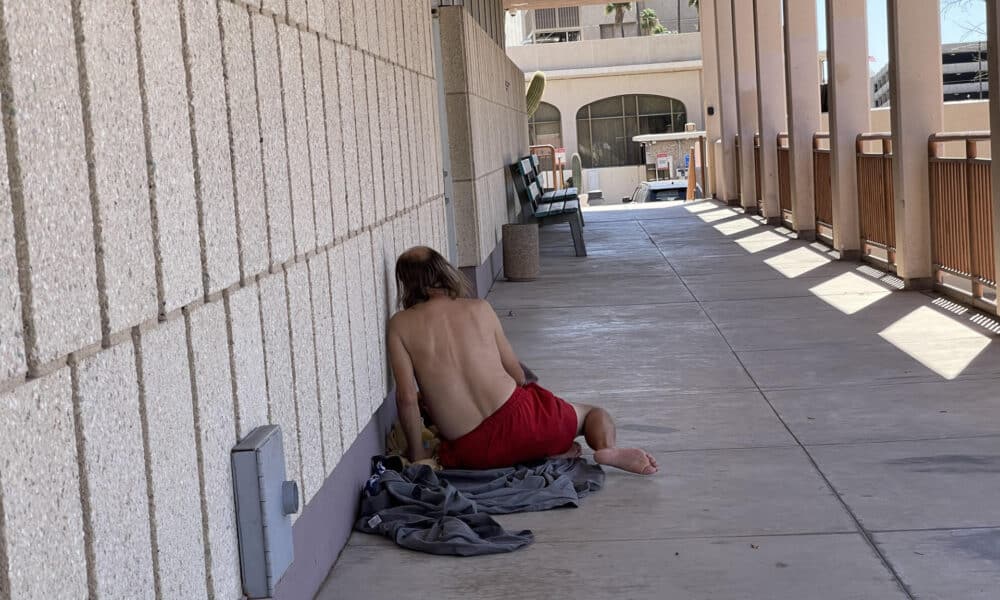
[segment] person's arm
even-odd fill
[[[523,386],[527,383],[525,373],[518,358],[504,332],[499,319],[496,314],[488,303],[484,302],[486,310],[491,317],[494,325],[494,335],[504,369],[514,379],[518,386]]]
[[[426,458],[428,454],[423,447],[422,434],[423,425],[419,405],[419,396],[411,359],[398,334],[394,330],[391,320],[388,330],[388,348],[391,366],[396,384],[396,401],[400,423],[406,438],[408,457],[412,462]]]

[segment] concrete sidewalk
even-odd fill
[[[574,258],[568,229],[542,230],[542,274],[534,283],[497,283],[489,296],[521,358],[539,374],[542,383],[566,399],[603,405],[617,418],[621,445],[640,445],[658,455],[660,474],[645,478],[608,470],[607,486],[577,509],[502,517],[505,527],[533,529],[537,542],[515,554],[465,559],[428,556],[401,550],[386,540],[355,533],[318,597],[322,599],[714,599],[994,599],[1000,596],[1000,347],[997,323],[934,294],[895,291],[895,279],[866,266],[833,261],[823,250],[712,202],[588,210],[586,233],[589,257]]]

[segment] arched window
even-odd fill
[[[682,132],[687,119],[685,105],[676,99],[653,95],[633,95],[614,96],[583,106],[577,113],[578,145],[584,168],[592,168],[640,165],[645,162],[641,145],[631,140],[637,135]]]
[[[545,102],[541,102],[535,113],[529,118],[529,145],[551,145],[557,148],[562,147],[561,114],[558,108],[551,104]],[[547,154],[540,154],[540,167],[542,171],[552,170],[552,156]]]
[[[531,145],[551,144],[556,147],[562,147],[561,116],[559,109],[553,105],[542,101],[538,108],[529,120],[529,141]]]

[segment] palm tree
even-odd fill
[[[605,14],[610,14],[614,13],[615,17],[615,24],[619,29],[621,38],[625,38],[623,24],[625,12],[631,9],[632,2],[611,2],[606,5]]]
[[[656,29],[659,24],[659,20],[654,10],[650,8],[646,8],[641,12],[639,20],[641,30],[643,35],[649,35],[656,32]]]

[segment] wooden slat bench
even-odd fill
[[[582,230],[584,225],[580,202],[575,187],[543,192],[535,169],[535,165],[531,158],[525,157],[510,167],[516,190],[520,198],[525,220],[529,222],[536,222],[541,226],[560,223],[569,223],[576,256],[586,256],[586,248]]]

